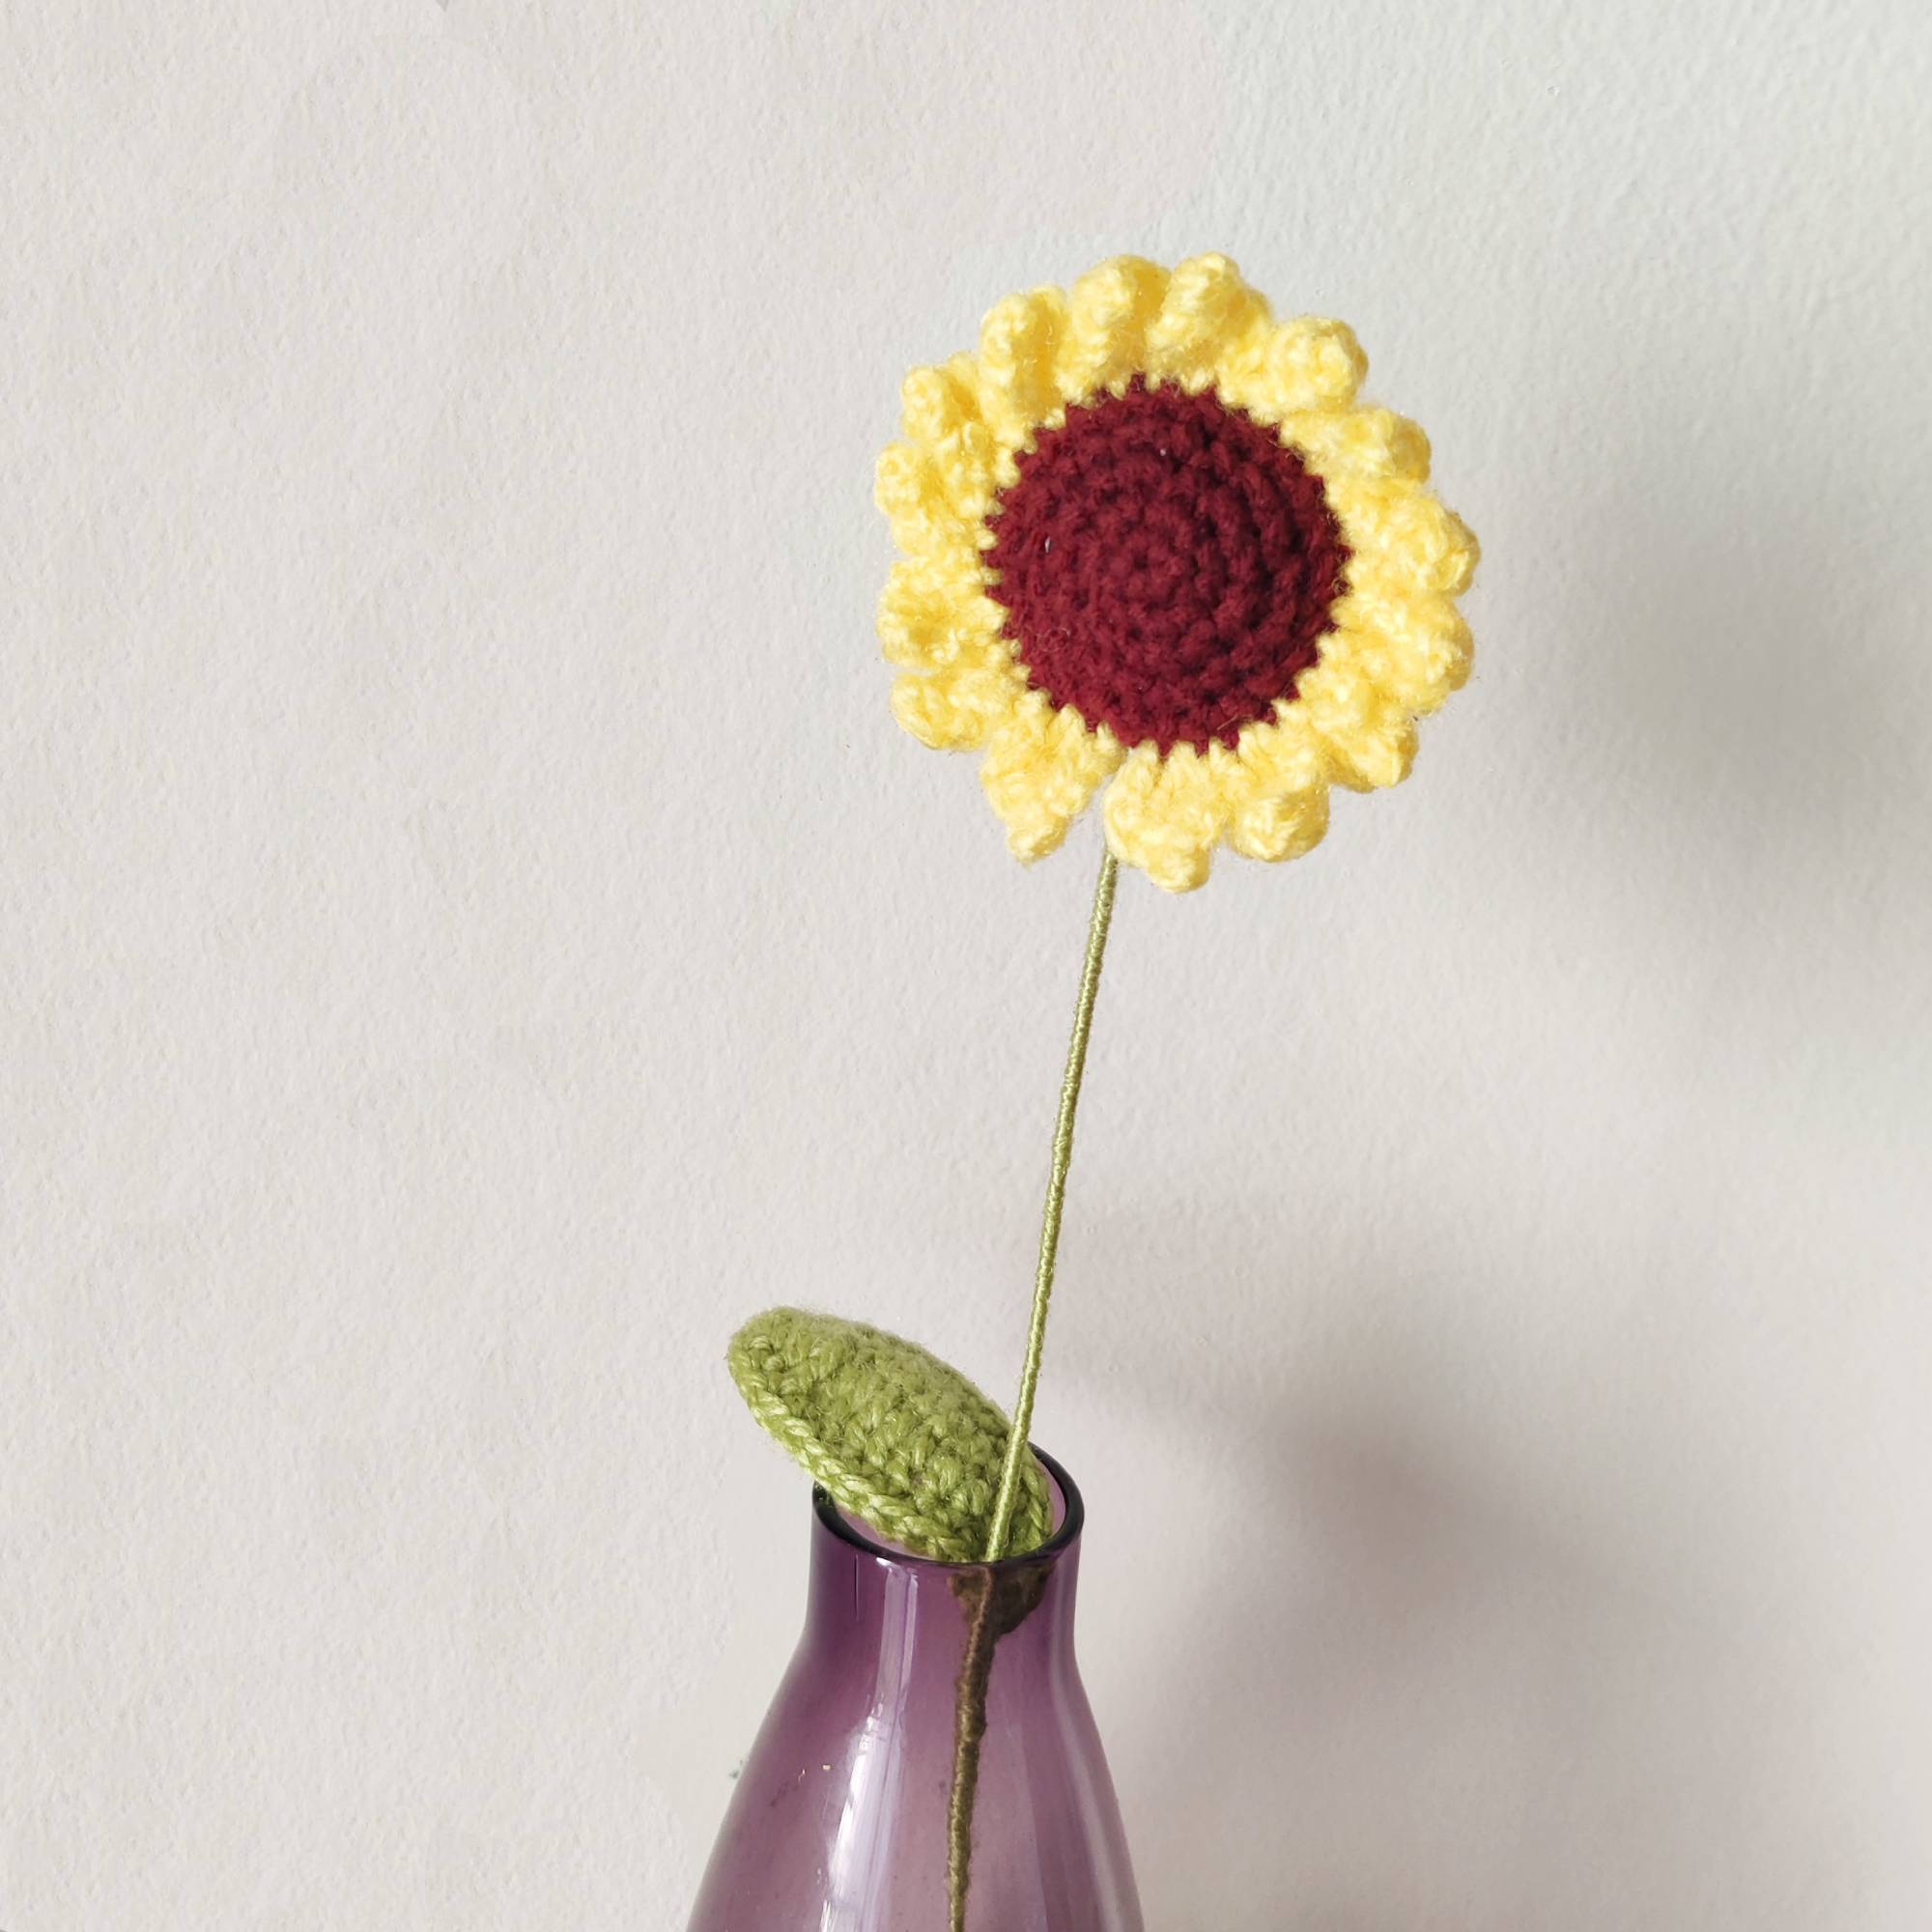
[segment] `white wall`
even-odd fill
[[[869,625],[890,545],[867,498],[904,366],[967,344],[991,298],[1115,253],[1227,249],[1282,307],[1342,314],[1370,347],[1374,392],[1428,424],[1442,492],[1484,536],[1478,679],[1430,728],[1411,785],[1340,808],[1321,853],[1279,871],[1231,861],[1189,901],[1124,880],[1098,1025],[1038,1432],[1089,1487],[1084,1653],[1155,1927],[1355,1932],[1924,1932],[1932,1901],[1932,1317],[1926,1276],[1932,964],[1925,16],[1912,5],[827,5],[354,0],[328,8],[11,6],[0,116],[4,296],[4,1282],[0,1350],[0,1923],[9,1928],[673,1928],[800,1612],[807,1489],[740,1411],[719,1361],[736,1321],[774,1299],[818,1303],[914,1333],[1006,1396],[1015,1367],[1094,835],[1030,873],[1008,861],[968,762],[935,758],[893,727]]]

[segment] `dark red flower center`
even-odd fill
[[[1043,430],[993,511],[992,595],[1009,612],[1005,629],[1033,686],[1131,747],[1151,738],[1164,755],[1178,744],[1234,743],[1243,724],[1267,717],[1315,659],[1350,557],[1320,480],[1271,430],[1207,391],[1195,394],[1137,381],[1122,396],[1104,394],[1067,411],[1064,427]]]

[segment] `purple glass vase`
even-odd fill
[[[963,1862],[966,1932],[1144,1932],[1115,1793],[1074,1657],[1073,1615],[1083,1508],[1077,1489],[1054,1460],[1039,1456],[1054,1493],[1056,1531],[1042,1548],[991,1565],[948,1564],[910,1556],[879,1541],[815,1490],[808,1611],[801,1641],[740,1776],[697,1898],[689,1932],[945,1932]],[[970,1857],[962,1860],[957,1805],[962,1727],[979,1757],[970,1804]]]

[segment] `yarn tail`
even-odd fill
[[[994,1621],[994,1576],[988,1571],[977,1573],[974,1588],[961,1596],[968,1608],[968,1636],[955,1693],[954,1762],[948,1815],[948,1868],[949,1932],[966,1932],[966,1910],[972,1852],[972,1827],[997,1631]]]

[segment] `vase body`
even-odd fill
[[[983,1726],[972,1809],[966,1932],[1144,1932],[1118,1806],[1074,1656],[1072,1620],[1083,1513],[1078,1492],[1056,1463],[1040,1457],[1056,1493],[1057,1531],[1040,1549],[992,1565],[955,1565],[910,1557],[876,1540],[815,1491],[808,1608],[802,1639],[740,1776],[698,1895],[690,1932],[947,1932],[951,1819],[962,1675],[983,1686]]]

